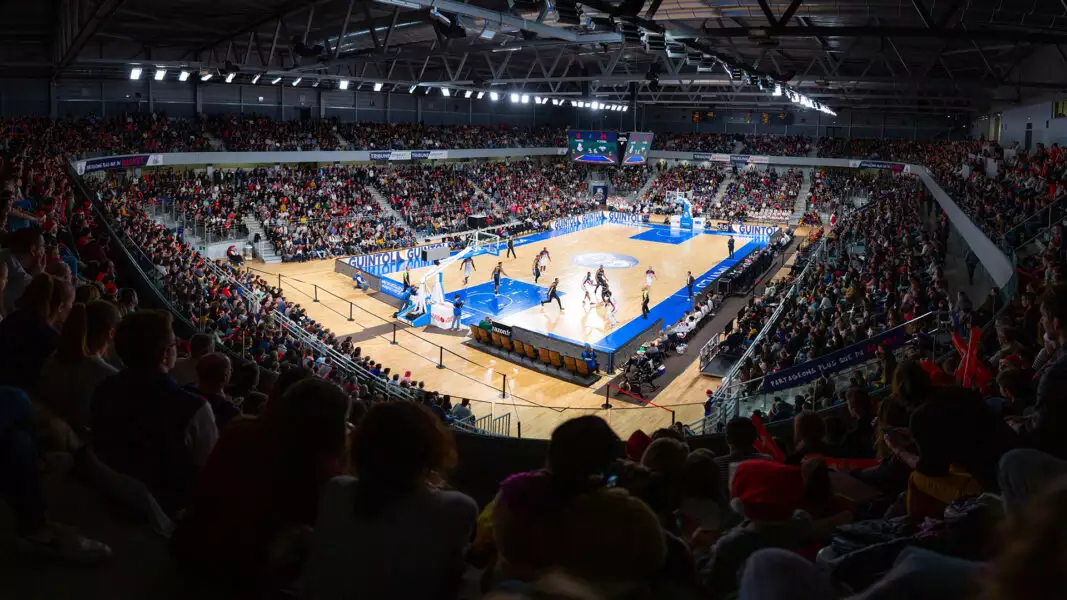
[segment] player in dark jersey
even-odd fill
[[[609,300],[612,296],[611,292],[606,281],[602,285],[601,297],[602,299],[602,303],[607,304]]]
[[[594,289],[594,294],[602,287],[607,287],[607,280],[603,265],[600,265],[595,275],[596,279],[596,285]]]
[[[494,295],[498,295],[502,276],[506,276],[507,274],[502,267],[502,262],[498,262],[494,268],[492,274],[492,279],[494,283]]]
[[[540,256],[534,258],[532,266],[532,272],[534,279],[535,284],[538,283],[539,278],[542,274],[542,270],[540,266]]]
[[[468,256],[469,257],[464,258],[461,264],[461,269],[464,273],[464,279],[463,284],[467,285],[472,270],[476,271],[476,267],[474,266],[474,262],[472,257]]]
[[[556,300],[561,312],[565,309],[562,306],[561,300],[557,292],[559,282],[559,278],[555,278],[549,287],[546,299],[540,303],[543,308],[544,304],[550,303],[554,299]]]

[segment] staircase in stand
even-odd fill
[[[401,225],[410,230],[414,230],[398,211],[394,209],[382,194],[374,186],[368,185],[364,186],[373,199],[377,202],[381,209],[382,216],[391,216]]]
[[[799,224],[800,220],[807,211],[808,205],[808,201],[810,197],[811,181],[805,178],[798,192],[794,206],[794,210],[790,218],[790,224],[795,225]]]
[[[257,232],[261,238],[259,244],[254,244],[256,253],[265,263],[278,263],[282,262],[281,257],[276,254],[273,244],[267,238],[266,233],[258,219],[252,216],[244,216],[243,221],[249,232],[249,239],[255,239]]]
[[[223,141],[222,140],[207,132],[203,132],[203,136],[208,139],[209,145],[213,151],[225,152],[227,150]]]
[[[333,134],[338,141],[340,145],[342,150],[351,150],[352,146],[338,131],[334,131]]]
[[[659,169],[652,169],[652,174],[639,190],[635,192],[632,198],[632,202],[637,202],[644,198],[647,193],[651,190],[658,179],[661,172]]]

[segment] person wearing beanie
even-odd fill
[[[750,460],[737,465],[731,485],[731,508],[744,518],[742,523],[724,534],[698,562],[702,582],[710,598],[716,599],[728,596],[737,590],[740,570],[751,555],[760,549],[777,548],[798,552],[806,548],[812,539],[812,517],[799,509],[804,500],[804,481],[800,468],[762,460]]]

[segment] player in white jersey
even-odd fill
[[[584,293],[583,305],[587,302],[594,302],[590,292],[594,290],[595,285],[592,278],[591,272],[587,272],[586,276],[581,285],[581,287]]]
[[[469,278],[471,274],[472,270],[475,270],[473,258],[468,256],[469,257],[464,258],[461,265],[461,269],[464,273],[464,279],[463,284],[467,285]]]
[[[656,274],[651,265],[650,265],[646,271],[645,275],[646,281],[645,285],[645,289],[649,289],[652,285],[652,281],[657,278]]]
[[[546,247],[544,247],[538,256],[538,262],[540,267],[540,271],[543,273],[551,259],[550,255]]]
[[[610,326],[615,327],[618,323],[616,316],[617,308],[611,293],[609,289],[605,289],[603,296],[604,302],[607,309],[607,313]]]

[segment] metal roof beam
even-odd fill
[[[57,74],[66,68],[82,49],[85,45],[126,0],[103,0],[84,23],[69,23],[77,27],[77,31],[70,43],[65,48],[57,63],[55,71]]]
[[[848,26],[814,26],[812,27],[787,27],[783,28],[749,27],[705,28],[705,33],[710,36],[725,38],[748,38],[815,37],[873,37],[959,39],[959,40],[1026,42],[1044,44],[1067,43],[1067,33],[1044,33],[997,29],[961,29],[957,28],[943,29],[920,27]]]
[[[401,0],[407,5],[416,5],[426,8],[435,8],[440,11],[484,19],[491,25],[496,24],[514,27],[548,37],[561,39],[575,44],[596,43],[607,43],[622,42],[621,34],[614,32],[593,33],[589,34],[579,33],[573,30],[560,27],[550,26],[511,15],[452,0]],[[381,4],[394,4],[393,2],[378,0]]]

